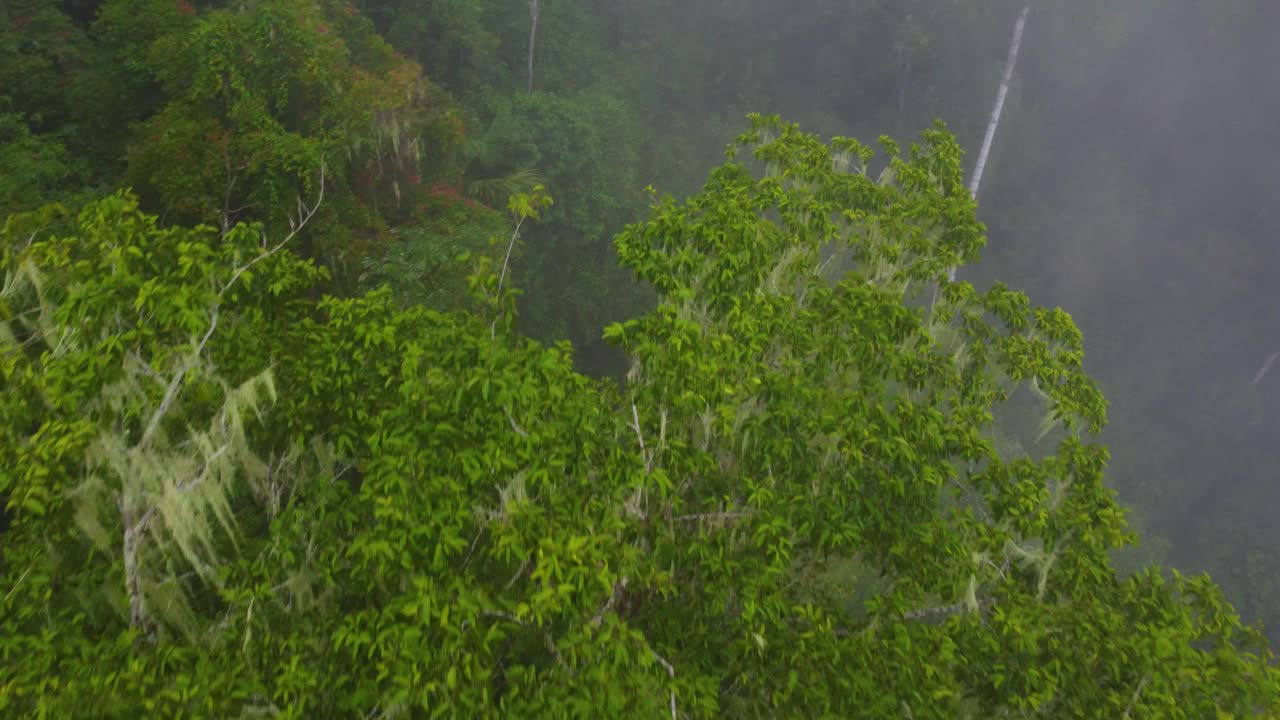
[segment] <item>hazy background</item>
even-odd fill
[[[1140,554],[1126,561],[1162,560],[1187,571],[1209,570],[1247,620],[1264,619],[1273,640],[1280,628],[1280,369],[1251,383],[1262,362],[1280,346],[1279,184],[1275,168],[1280,138],[1280,5],[1270,0],[1074,0],[1036,3],[1028,20],[1017,72],[981,192],[980,217],[989,226],[989,246],[982,263],[959,274],[982,287],[997,279],[1029,293],[1034,302],[1068,309],[1085,333],[1088,366],[1109,397],[1111,425],[1103,437],[1113,453],[1111,477],[1144,535]],[[942,0],[885,2],[708,2],[631,4],[617,52],[655,75],[662,131],[707,151],[702,157],[685,151],[653,172],[677,193],[694,185],[745,110],[777,112],[811,130],[873,139],[883,131],[907,142],[936,116],[946,121],[975,159],[1022,1],[961,3]]]
[[[1139,3],[1112,50],[1073,64],[1073,38],[1055,31],[1051,15],[1031,16],[1020,82],[1022,97],[994,161],[979,213],[990,229],[990,251],[971,278],[998,278],[1029,291],[1035,300],[1068,308],[1084,331],[1089,365],[1111,402],[1111,426],[1104,436],[1113,453],[1112,476],[1123,497],[1139,509],[1150,548],[1178,568],[1211,571],[1246,617],[1265,619],[1272,640],[1280,636],[1280,433],[1280,372],[1250,382],[1266,358],[1280,347],[1280,300],[1275,149],[1280,146],[1280,80],[1276,72],[1279,5],[1267,2]],[[1031,163],[1017,156],[1023,137],[1037,136],[1039,151]],[[1089,75],[1076,72],[1086,62],[1095,67]]]

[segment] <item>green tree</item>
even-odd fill
[[[952,137],[936,128],[904,156],[887,140],[887,171],[868,173],[872,151],[849,138],[824,143],[776,119],[756,117],[702,190],[681,204],[667,197],[615,240],[621,262],[660,293],[656,309],[605,331],[633,362],[622,389],[575,373],[568,344],[546,347],[517,335],[508,266],[482,257],[469,283],[476,307],[446,313],[398,304],[386,287],[356,298],[309,300],[305,288],[324,274],[288,252],[289,236],[263,246],[260,228],[161,230],[124,195],[87,207],[70,232],[40,231],[53,211],[12,218],[5,227],[0,488],[13,522],[0,547],[0,656],[11,673],[0,687],[0,711],[63,718],[91,706],[104,715],[346,717],[357,715],[705,717],[1247,717],[1280,711],[1280,674],[1258,633],[1243,626],[1211,582],[1153,570],[1119,579],[1108,555],[1132,536],[1103,477],[1108,452],[1090,439],[1105,423],[1105,400],[1082,369],[1081,334],[1066,312],[1035,307],[1019,292],[947,282],[947,269],[974,260],[983,242]],[[1002,457],[986,435],[1014,386],[1029,385],[1059,442],[1043,456]],[[142,578],[182,613],[131,612],[128,511],[156,507]],[[538,195],[513,198],[510,208],[525,222],[546,210]],[[208,495],[187,495],[210,461],[225,458]]]
[[[313,194],[316,172],[326,167],[330,192],[339,191],[326,206],[328,217],[316,224],[338,237],[303,237],[328,264],[345,269],[358,253],[350,245],[388,221],[394,222],[405,195],[422,184],[422,159],[442,160],[456,136],[448,101],[424,79],[419,68],[394,54],[363,19],[337,5],[274,0],[239,11],[232,9],[207,13],[189,35],[170,36],[164,51],[157,51],[155,70],[171,101],[141,126],[139,141],[131,146],[129,178],[174,221],[220,223],[224,230],[241,217],[260,219],[276,230],[285,226],[281,209],[291,206],[295,193]]]
[[[32,135],[22,116],[0,113],[0,215],[7,216],[22,210],[61,200],[70,200],[70,196],[83,193],[89,169],[71,155],[62,143],[48,135]]]

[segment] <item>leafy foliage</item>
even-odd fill
[[[48,136],[33,136],[23,118],[16,115],[0,115],[0,215],[7,216],[31,206],[65,199],[82,190],[86,169],[72,158],[62,143]]]
[[[1243,628],[1211,582],[1153,571],[1118,579],[1107,554],[1131,537],[1112,493],[1101,483],[1108,452],[1088,438],[1105,423],[1105,400],[1082,370],[1081,334],[1065,312],[1033,307],[1021,293],[946,282],[946,268],[974,258],[983,241],[950,135],[935,128],[903,157],[889,141],[887,172],[874,176],[868,147],[839,137],[826,144],[776,119],[757,117],[701,191],[682,204],[666,198],[615,240],[620,260],[661,295],[655,310],[605,330],[634,363],[624,388],[576,374],[568,344],[545,347],[515,333],[515,293],[495,258],[479,257],[467,311],[404,307],[386,286],[358,297],[308,297],[325,273],[253,227],[162,229],[126,195],[86,207],[68,232],[44,230],[57,210],[10,219],[3,238],[3,426],[0,489],[13,520],[1,546],[0,657],[11,673],[0,690],[0,711],[62,718],[90,706],[104,714],[333,716],[605,716],[1118,717],[1245,716],[1280,710],[1280,676],[1257,632]],[[1003,458],[983,433],[1014,384],[1035,384],[1060,427],[1056,451],[1042,458]],[[182,617],[134,612],[129,532],[153,542],[151,585],[169,577],[186,592]],[[233,462],[209,496],[182,492],[222,447]],[[95,460],[125,455],[186,479],[146,485],[155,474]],[[537,192],[510,201],[519,219],[553,216]],[[132,512],[151,504],[164,523],[140,528]],[[91,534],[76,528],[85,507],[97,508]],[[275,404],[245,405],[251,387]],[[115,453],[94,452],[109,437]]]

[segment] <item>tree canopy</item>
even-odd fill
[[[445,311],[400,304],[387,286],[343,297],[314,292],[330,271],[295,252],[298,238],[319,215],[315,199],[300,201],[286,223],[164,226],[125,191],[88,204],[73,217],[55,206],[11,217],[2,231],[0,495],[7,499],[0,586],[0,712],[30,717],[117,716],[915,717],[1245,717],[1280,712],[1280,676],[1258,631],[1244,626],[1210,581],[1152,569],[1119,577],[1109,554],[1133,538],[1113,493],[1102,481],[1109,453],[1093,438],[1105,423],[1106,401],[1083,369],[1082,335],[1065,311],[1036,307],[1020,292],[947,281],[947,268],[974,260],[984,241],[953,137],[937,126],[904,153],[885,137],[883,158],[853,139],[820,140],[777,118],[754,116],[721,165],[689,199],[655,198],[648,218],[616,236],[619,261],[658,293],[656,307],[603,333],[631,362],[624,384],[576,373],[569,344],[541,345],[518,332],[508,255],[470,255],[469,306]],[[1039,458],[999,452],[1000,435],[1028,431],[1054,438],[1057,449]],[[512,223],[535,223],[550,201],[540,190],[511,197]],[[1039,403],[1031,429],[1008,421],[1018,389]]]

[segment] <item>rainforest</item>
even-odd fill
[[[0,718],[1280,718],[1280,386],[1278,174],[1280,79],[1273,67],[1280,8],[1264,0],[4,0],[0,23]]]

